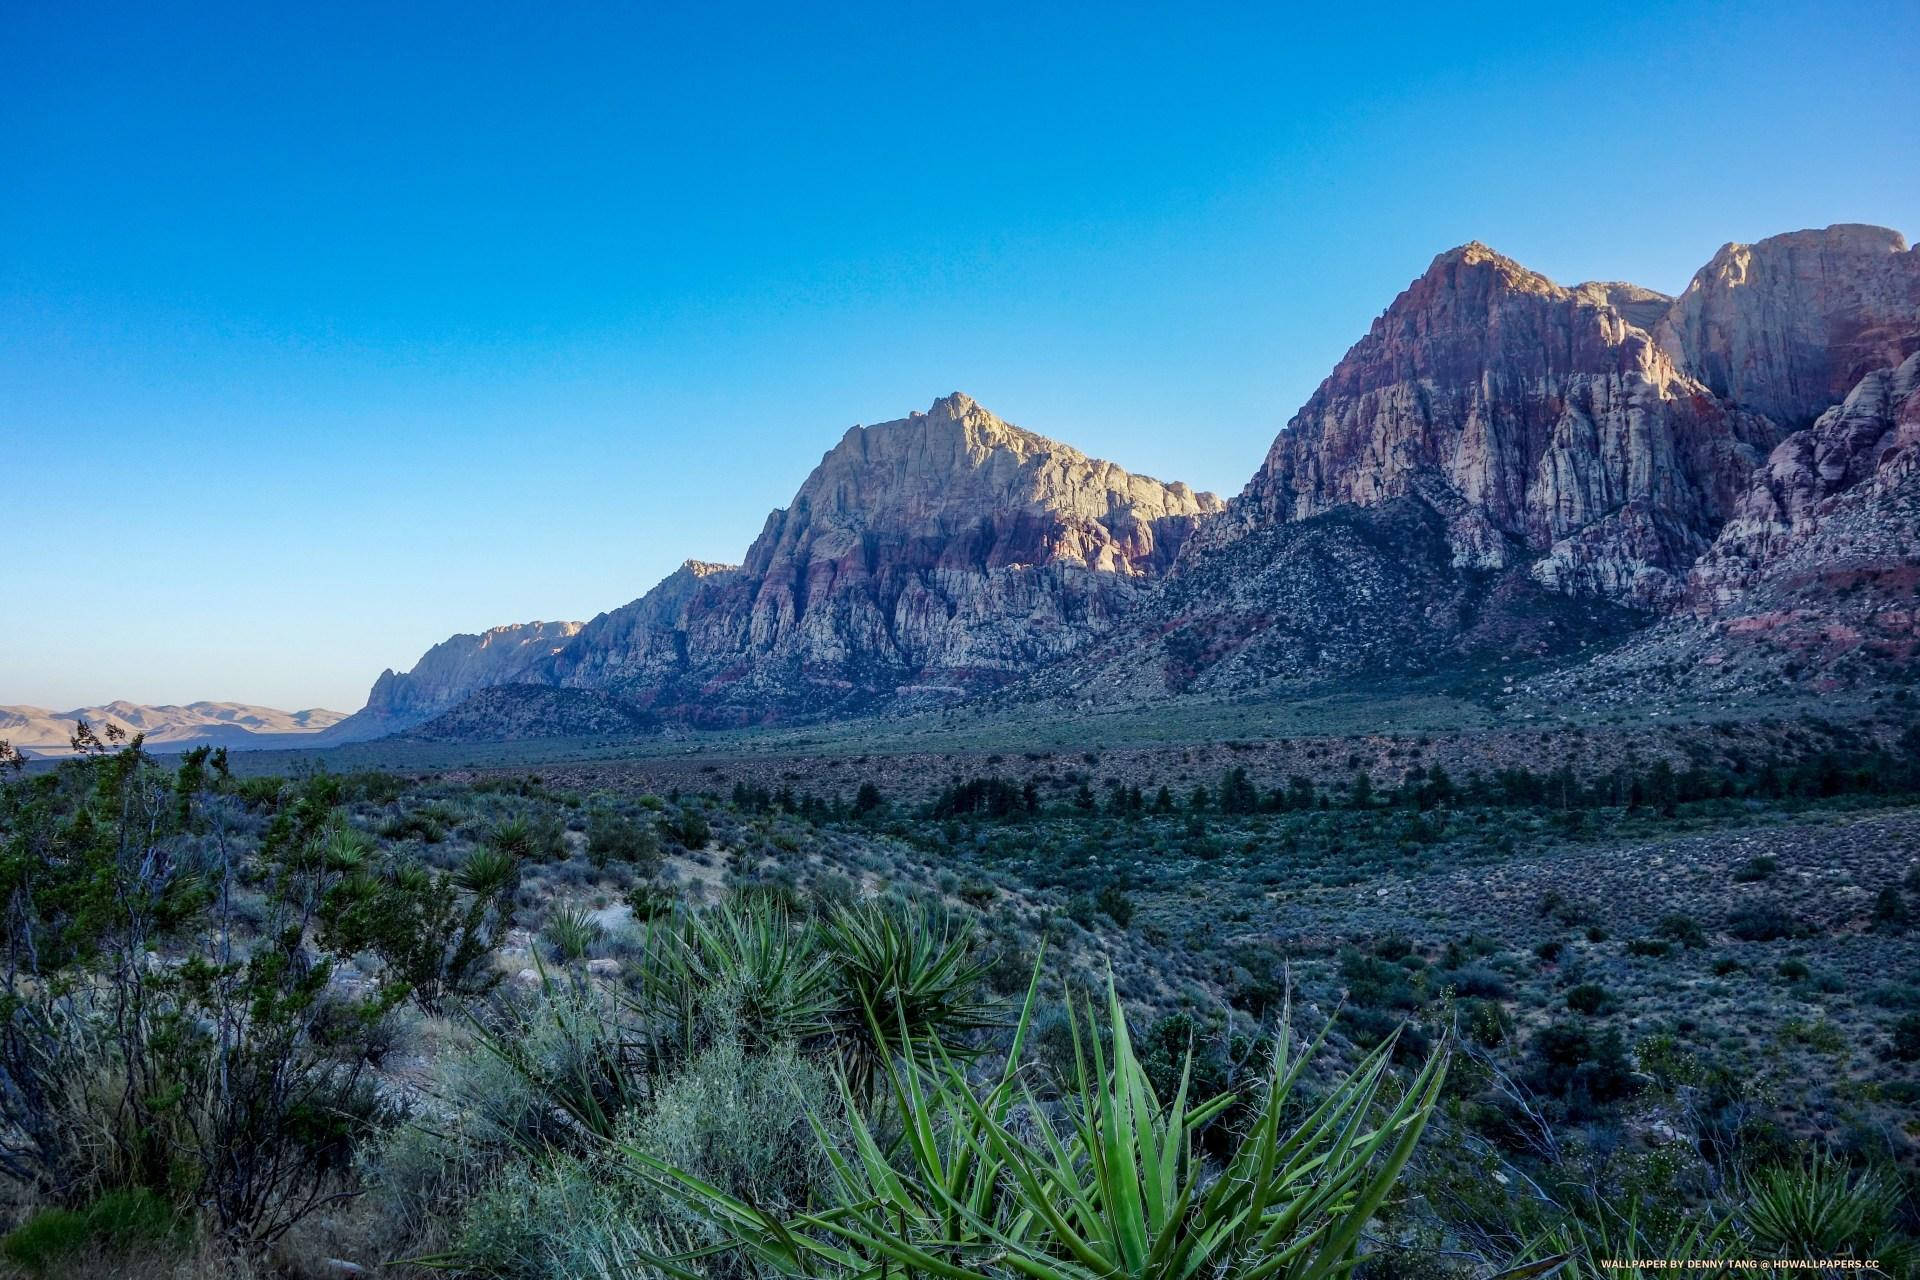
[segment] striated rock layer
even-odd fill
[[[1346,504],[1366,506],[1413,495],[1446,512],[1455,563],[1492,570],[1525,564],[1545,586],[1640,605],[1663,604],[1679,596],[1687,567],[1705,548],[1755,465],[1780,434],[1768,419],[1728,406],[1682,370],[1641,325],[1665,299],[1629,285],[1591,284],[1568,290],[1477,243],[1443,254],[1388,309],[1293,418],[1236,504],[1243,526],[1304,519]]]
[[[1751,245],[1727,244],[1695,276],[1656,328],[1657,340],[1678,356],[1685,370],[1720,398],[1768,417],[1787,430],[1796,430],[1842,399],[1861,378],[1876,369],[1896,365],[1920,347],[1920,256],[1897,231],[1872,226],[1843,224],[1771,237]]]
[[[737,570],[689,563],[642,599],[592,622],[545,670],[557,684],[615,691],[641,706],[700,723],[730,723],[851,709],[891,698],[958,695],[1015,678],[1082,645],[1124,611],[1174,560],[1199,519],[1224,505],[1211,495],[1137,475],[1006,423],[957,392],[904,419],[849,431],[805,481],[789,507],[773,513]]]
[[[643,597],[584,624],[535,624],[453,639],[429,652],[410,674],[381,676],[358,727],[405,728],[438,715],[483,688],[534,684],[611,693],[636,710],[712,726],[853,710],[884,701],[950,698],[1007,682],[1076,649],[1110,625],[1172,564],[1199,521],[1225,507],[1215,496],[1142,476],[1017,428],[957,392],[904,419],[849,430],[807,478],[788,508],[774,511],[739,567],[689,561]],[[514,714],[537,704],[519,692]]]

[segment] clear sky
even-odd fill
[[[1232,493],[1329,366],[1436,252],[1475,237],[1560,280],[1627,279],[1672,292],[1724,242],[1844,220],[1920,228],[1920,4],[1192,5],[260,4],[97,4],[6,4],[0,26],[0,703],[231,700],[355,710],[374,676],[449,634],[527,618],[586,618],[638,595],[687,556],[733,561],[848,425],[899,417],[959,388],[1014,422],[1139,471]]]

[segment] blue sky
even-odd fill
[[[1234,492],[1328,367],[1436,252],[1475,237],[1560,280],[1628,279],[1673,292],[1721,243],[1840,220],[1920,230],[1920,5],[1893,4],[1545,6],[1088,6],[360,5],[9,5],[0,17],[0,615],[0,703],[231,700],[357,709],[373,676],[453,632],[529,618],[586,617],[636,596],[687,556],[732,561],[848,425],[898,417],[958,388],[1013,421],[1146,473]]]

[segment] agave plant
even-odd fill
[[[966,930],[945,913],[923,908],[902,909],[871,903],[835,912],[826,926],[827,942],[835,961],[839,1003],[833,1018],[835,1036],[850,1080],[861,1094],[869,1092],[887,1061],[912,1046],[924,1055],[964,1055],[963,1035],[1000,1024],[991,1005],[979,998],[980,982],[990,965],[976,954]]]
[[[814,1126],[836,1172],[830,1205],[783,1220],[633,1148],[621,1148],[639,1177],[705,1215],[759,1265],[782,1274],[865,1278],[906,1274],[953,1280],[1192,1280],[1318,1280],[1346,1275],[1356,1263],[1359,1235],[1393,1189],[1437,1100],[1445,1072],[1446,1051],[1437,1049],[1403,1091],[1389,1098],[1391,1042],[1370,1053],[1295,1124],[1282,1123],[1317,1041],[1296,1056],[1283,1019],[1269,1079],[1251,1125],[1223,1169],[1208,1166],[1197,1145],[1197,1130],[1235,1101],[1231,1094],[1192,1102],[1185,1073],[1172,1100],[1160,1100],[1134,1052],[1120,1003],[1110,984],[1106,1012],[1113,1058],[1074,1021],[1077,1092],[1055,1117],[1019,1083],[1019,1064],[1038,985],[1037,973],[997,1082],[976,1088],[964,1067],[935,1047],[890,1059],[885,1070],[903,1132],[897,1144],[882,1144],[854,1102],[852,1085],[842,1076],[849,1133],[837,1140],[818,1119]],[[645,1259],[677,1280],[696,1280],[697,1254]]]

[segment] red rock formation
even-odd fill
[[[1677,596],[1686,568],[1705,546],[1776,431],[1762,418],[1730,409],[1685,374],[1630,316],[1645,320],[1664,299],[1650,291],[1613,283],[1566,289],[1475,242],[1439,256],[1356,344],[1277,439],[1238,503],[1242,524],[1306,518],[1345,503],[1371,505],[1404,495],[1421,496],[1449,513],[1449,537],[1458,565],[1489,569],[1527,563],[1546,585],[1641,604],[1661,604]]]
[[[1224,505],[1208,494],[1142,477],[1015,427],[958,392],[905,419],[850,430],[807,479],[788,508],[773,513],[739,569],[669,582],[624,609],[593,622],[553,665],[555,678],[567,684],[617,690],[637,703],[711,722],[839,708],[916,692],[953,694],[1005,681],[1074,649],[1103,628],[1169,566],[1198,519]]]
[[[1876,369],[1896,365],[1920,347],[1920,256],[1897,231],[1872,226],[1843,224],[1771,237],[1751,245],[1727,244],[1693,278],[1655,331],[1659,342],[1675,353],[1683,368],[1721,398],[1768,416],[1786,430],[1796,430],[1842,399],[1861,378]]]

